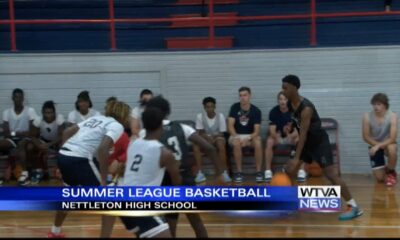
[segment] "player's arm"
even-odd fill
[[[305,107],[301,114],[301,118],[300,131],[299,141],[296,148],[296,153],[294,158],[298,160],[300,160],[300,157],[304,147],[305,143],[307,139],[307,136],[311,121],[311,119],[313,112],[312,108],[308,107]]]
[[[389,138],[388,138],[382,142],[378,144],[378,145],[380,149],[384,149],[389,145],[395,143],[396,143],[397,135],[397,123],[398,121],[397,114],[393,113],[391,117],[391,122],[390,133]]]
[[[369,118],[368,113],[364,113],[362,124],[362,132],[363,138],[365,142],[372,146],[379,144],[379,142],[378,142],[372,138],[371,139],[369,123]]]
[[[236,131],[234,127],[235,123],[235,118],[229,117],[228,120],[228,130],[230,135],[234,137],[235,136],[237,135]]]
[[[216,149],[213,145],[209,143],[205,140],[198,134],[195,131],[194,133],[190,135],[189,140],[193,143],[199,146],[204,150],[206,154],[211,160],[214,164],[216,171],[216,175],[218,176],[223,173],[223,168],[221,163],[219,160],[218,155]]]
[[[132,135],[131,138],[135,138],[133,139],[139,138],[140,127],[140,123],[139,119],[132,117],[131,118],[130,123],[130,127]]]
[[[9,122],[7,121],[3,121],[3,129],[4,135],[6,138],[10,138],[11,136],[11,134],[9,126]]]
[[[254,139],[258,137],[260,133],[260,127],[261,129],[260,125],[261,126],[260,124],[255,124],[254,126],[254,130],[252,134],[250,136],[250,140]]]
[[[62,136],[62,142],[61,146],[62,145],[70,138],[79,131],[79,126],[75,124],[74,124],[63,131]]]
[[[182,181],[182,179],[179,170],[179,161],[177,161],[171,151],[170,151],[164,147],[162,147],[160,161],[160,165],[161,167],[165,167],[171,178],[172,184],[176,186],[177,186],[181,185]]]
[[[32,125],[30,130],[32,139],[32,143],[36,146],[35,147],[42,149],[42,148],[45,149],[45,147],[39,139],[40,137],[40,129],[34,125]]]
[[[109,149],[113,146],[114,142],[112,138],[106,135],[102,140],[99,146],[97,154],[98,154],[98,159],[100,167],[101,183],[102,186],[106,186],[107,184],[108,163],[109,153]]]
[[[270,125],[272,124],[270,124],[268,128],[268,130],[269,136],[273,138],[273,139],[277,139],[277,133],[276,129],[277,129],[275,124]]]

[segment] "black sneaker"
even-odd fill
[[[35,170],[32,172],[31,183],[34,184],[38,184],[43,178],[43,171],[39,170]]]
[[[257,183],[265,181],[264,180],[263,173],[261,172],[257,172],[256,175],[256,181]]]
[[[243,182],[243,177],[241,172],[238,172],[234,174],[234,182],[239,183]]]

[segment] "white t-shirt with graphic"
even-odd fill
[[[68,151],[61,150],[60,152],[65,155],[80,157],[91,159],[94,157],[97,152],[99,146],[104,137],[108,136],[112,139],[114,143],[119,139],[124,131],[124,127],[112,117],[100,116],[94,116],[78,124],[79,129],[78,132],[69,139],[67,141],[62,147],[70,150]]]
[[[39,117],[34,120],[33,123],[35,127],[40,129],[40,136],[44,139],[48,141],[53,141],[57,139],[58,137],[58,128],[64,124],[65,120],[62,114],[57,114],[56,120],[48,124],[47,122],[43,120],[43,117]]]

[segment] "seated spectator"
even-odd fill
[[[128,134],[126,132],[126,128],[125,131],[121,136],[115,143],[109,153],[109,170],[108,179],[107,179],[109,184],[116,185],[123,172],[125,165],[125,164],[127,157],[127,152],[128,146],[130,142]],[[111,97],[106,100],[106,107],[109,102],[113,101],[117,101],[117,97]]]
[[[77,101],[75,103],[75,107],[76,109],[72,111],[68,114],[68,125],[77,124],[93,116],[95,116],[102,115],[96,110],[92,109],[93,104],[90,98],[89,93],[88,91],[81,91],[77,97]]]
[[[139,101],[140,105],[133,108],[131,115],[130,125],[131,127],[131,137],[134,139],[139,137],[139,133],[142,128],[143,125],[141,121],[141,116],[148,101],[152,98],[153,98],[153,93],[150,89],[145,89],[141,91],[140,95],[140,99]]]
[[[216,147],[218,151],[219,155],[219,159],[222,163],[222,164],[226,169],[226,149],[225,147],[226,143],[224,135],[224,132],[226,132],[226,121],[224,115],[215,111],[216,106],[216,102],[215,98],[209,97],[203,98],[203,102],[204,112],[197,114],[196,123],[196,129],[200,135],[207,141]],[[194,144],[193,147],[194,157],[196,161],[198,170],[195,180],[198,183],[206,181],[205,175],[201,172],[202,164],[202,155],[200,147]],[[222,173],[226,182],[230,182],[231,180],[226,170]]]
[[[23,90],[17,88],[12,91],[12,100],[14,106],[8,109],[3,112],[3,123],[4,133],[5,139],[0,139],[0,151],[4,152],[9,153],[10,150],[15,149],[17,150],[17,164],[21,167],[22,171],[18,179],[18,185],[25,185],[29,184],[29,174],[27,170],[26,161],[27,155],[30,155],[33,150],[32,148],[28,149],[27,147],[30,140],[30,125],[32,124],[33,120],[37,118],[37,115],[34,109],[23,104],[24,100],[24,94]]]
[[[397,181],[396,167],[397,161],[397,123],[398,121],[397,114],[389,110],[389,100],[386,94],[382,93],[377,93],[372,97],[371,102],[373,107],[373,111],[364,114],[363,119],[363,138],[366,143],[370,145],[369,148],[370,161],[373,173],[378,182],[384,182],[389,186],[395,185]],[[388,155],[388,161],[385,165],[385,155]]]
[[[45,153],[50,149],[54,149],[58,152],[61,143],[65,120],[62,114],[57,114],[55,107],[54,101],[46,101],[42,107],[42,117],[38,117],[33,121],[32,130],[32,142],[28,144],[33,144],[35,150],[41,154]],[[40,182],[43,176],[43,166],[41,166],[40,158],[35,158],[36,161],[33,164],[33,168],[31,180],[32,184],[36,184]]]
[[[260,136],[261,116],[261,112],[259,108],[250,103],[251,91],[249,87],[241,87],[239,90],[239,94],[240,102],[233,104],[231,107],[228,120],[228,129],[230,134],[229,143],[233,148],[233,154],[237,169],[237,171],[234,176],[234,181],[239,183],[243,181],[242,168],[242,147],[252,146],[254,149],[256,164],[256,182],[263,182],[263,175],[261,171],[262,157],[262,144]]]
[[[296,129],[290,127],[292,121],[291,117],[291,113],[289,111],[287,103],[288,101],[281,91],[277,97],[278,105],[271,109],[269,116],[269,121],[268,135],[265,152],[266,171],[265,172],[264,177],[267,182],[270,182],[272,178],[271,166],[273,158],[274,151],[274,146],[281,144],[287,144],[292,146],[293,151],[298,141],[298,133]],[[298,181],[304,181],[306,177],[306,172],[301,168],[298,173]],[[290,132],[291,128],[294,131]]]

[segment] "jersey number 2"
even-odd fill
[[[138,165],[142,162],[143,158],[143,156],[138,154],[134,156],[134,160],[135,159],[133,162],[131,167],[131,171],[137,172],[139,170],[139,166],[136,165]]]
[[[182,157],[182,152],[180,148],[180,146],[178,140],[176,136],[174,136],[167,139],[168,145],[173,149],[173,153],[176,160],[180,161]]]

